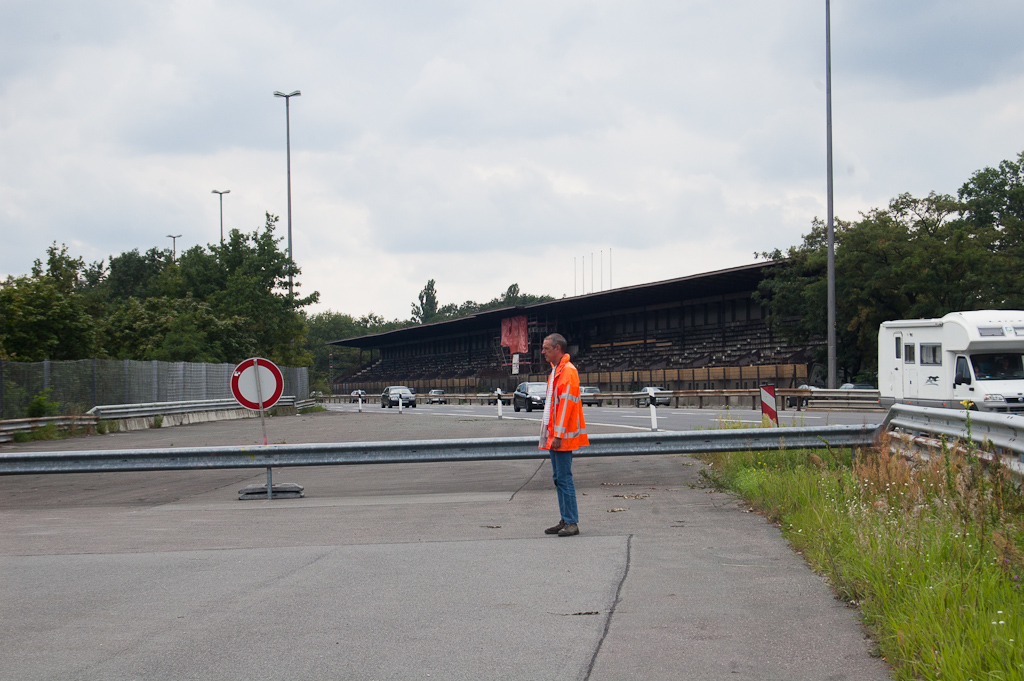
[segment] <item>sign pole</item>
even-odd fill
[[[265,423],[264,403],[261,385],[258,358],[254,358],[253,363],[259,408],[263,437],[263,446],[268,445]],[[268,500],[272,500],[272,476],[271,467],[267,466],[267,496]]]
[[[257,357],[244,360],[236,366],[231,379],[231,392],[239,404],[249,410],[259,412],[264,446],[269,446],[266,427],[266,411],[279,402],[284,388],[284,378],[280,370],[272,361]],[[239,500],[265,498],[269,500],[277,498],[299,498],[303,496],[303,487],[290,483],[279,483],[275,491],[272,478],[272,467],[268,465],[266,488],[261,485],[253,484],[239,491]],[[266,370],[266,375],[261,375]]]

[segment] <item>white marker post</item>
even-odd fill
[[[361,413],[362,411],[362,395],[357,395],[358,405],[358,412]]]
[[[400,392],[398,395],[399,407],[399,413],[402,414],[404,413],[403,402],[403,396]]]
[[[656,407],[656,400],[654,396],[654,391],[649,391],[649,406],[651,418],[651,432],[658,432],[657,412]]]
[[[502,400],[501,398],[502,392],[499,387],[495,392],[497,399],[497,416],[498,420],[502,420]]]

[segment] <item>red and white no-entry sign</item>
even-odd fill
[[[261,358],[250,358],[238,364],[233,372],[231,380],[231,389],[234,397],[242,406],[252,410],[267,409],[276,404],[283,392],[283,375],[277,366],[271,361]]]
[[[761,404],[763,417],[768,417],[773,424],[778,425],[778,421],[776,404],[775,385],[762,385],[760,389]]]

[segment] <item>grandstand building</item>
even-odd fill
[[[598,386],[602,391],[630,391],[649,384],[675,390],[751,388],[767,382],[790,388],[807,381],[808,348],[791,346],[767,327],[764,307],[752,301],[752,295],[773,263],[767,262],[530,305],[491,310],[468,317],[336,341],[331,344],[368,351],[372,361],[356,374],[335,381],[336,393],[362,389],[373,395],[388,385],[407,385],[420,392],[439,387],[451,392],[511,391],[522,380],[546,380],[547,370],[539,351],[544,336],[558,332],[568,339],[569,352],[580,373],[582,384]]]

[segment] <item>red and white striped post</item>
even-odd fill
[[[761,408],[763,417],[767,417],[771,421],[773,425],[778,426],[778,421],[776,404],[775,385],[760,385]]]

